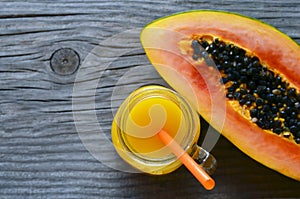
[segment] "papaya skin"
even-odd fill
[[[166,17],[155,21],[146,26],[141,33],[141,42],[150,61],[158,72],[166,81],[171,86],[178,92],[182,94],[197,110],[201,115],[207,121],[231,142],[246,154],[262,164],[291,178],[300,181],[300,145],[290,140],[281,137],[267,130],[263,130],[245,116],[236,111],[222,93],[224,89],[217,79],[217,72],[208,67],[205,63],[200,63],[193,60],[190,55],[188,49],[180,44],[184,40],[189,41],[200,35],[209,35],[219,38],[223,41],[227,41],[240,47],[260,58],[261,62],[288,82],[299,92],[300,88],[300,46],[286,35],[273,27],[254,19],[231,13],[216,11],[206,11],[196,10]],[[211,99],[211,95],[220,95],[219,99]],[[225,112],[224,120],[220,115]],[[225,106],[225,111],[222,104],[224,100]],[[214,104],[215,111],[211,111]]]

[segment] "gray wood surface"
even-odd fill
[[[61,48],[72,48],[78,53],[81,59],[80,67],[84,66],[84,61],[91,52],[99,46],[107,49],[128,48],[127,53],[113,61],[107,68],[96,70],[101,78],[96,86],[95,111],[102,131],[109,137],[113,113],[122,99],[116,94],[112,100],[113,90],[123,87],[125,81],[129,90],[141,85],[152,83],[164,83],[149,63],[139,43],[138,34],[133,34],[126,43],[110,44],[104,41],[127,30],[140,28],[155,19],[177,12],[195,9],[213,9],[231,11],[257,18],[276,27],[300,43],[300,2],[296,0],[277,0],[271,1],[259,0],[227,1],[185,0],[181,1],[139,0],[120,1],[88,0],[77,1],[73,0],[55,1],[21,0],[23,1],[0,1],[0,8],[0,155],[0,198],[199,198],[269,198],[300,197],[300,183],[285,177],[265,167],[246,156],[225,139],[221,137],[211,152],[217,157],[219,165],[214,177],[217,185],[213,191],[205,191],[183,166],[172,174],[161,176],[151,176],[142,174],[121,172],[107,166],[90,154],[82,142],[75,126],[72,106],[73,86],[77,73],[64,76],[55,74],[50,67],[50,59],[53,52]],[[75,111],[92,111],[88,109]],[[120,97],[125,96],[121,91]]]

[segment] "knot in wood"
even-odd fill
[[[80,58],[77,52],[74,50],[70,48],[62,48],[60,49],[55,51],[52,55],[50,60],[50,64],[51,68],[56,74],[63,75],[70,75],[74,73],[78,68],[80,63]]]

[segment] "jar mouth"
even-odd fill
[[[153,154],[162,152],[160,151],[156,151],[148,153],[144,153],[136,152],[133,148],[129,148],[124,131],[121,129],[125,129],[126,121],[130,112],[135,105],[141,101],[152,98],[162,98],[171,101],[179,107],[182,113],[182,119],[180,122],[179,128],[174,137],[175,140],[181,140],[178,142],[185,151],[188,151],[192,149],[195,142],[198,138],[200,132],[199,131],[199,118],[196,112],[183,97],[174,91],[170,89],[161,86],[155,85],[149,85],[140,88],[135,91],[129,95],[121,105],[116,114],[115,121],[118,128],[116,133],[118,138],[118,141],[121,146],[121,150],[128,156],[135,161],[145,165],[168,165],[174,162],[178,159],[174,154],[170,152],[169,154],[162,157],[153,158]],[[160,150],[169,150],[167,145]],[[184,123],[187,125],[182,125]]]

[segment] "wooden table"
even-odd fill
[[[158,83],[165,84],[149,63],[139,42],[138,31],[145,25],[155,19],[177,12],[195,9],[213,9],[231,11],[260,19],[278,28],[300,43],[300,2],[296,0],[254,1],[206,1],[202,0],[164,1],[159,0],[147,1],[139,0],[121,1],[85,0],[79,1],[67,0],[59,2],[30,0],[26,1],[5,1],[0,2],[0,101],[1,105],[0,112],[0,198],[149,198],[269,198],[300,197],[300,183],[268,169],[245,155],[223,137],[221,136],[211,152],[218,158],[218,168],[213,177],[217,183],[213,191],[206,191],[183,166],[173,173],[162,176],[153,176],[137,173],[131,173],[115,170],[89,153],[79,136],[74,113],[87,112],[95,113],[101,132],[109,138],[113,114],[121,100],[118,96],[126,95],[122,92],[125,84],[129,90],[145,84]],[[109,50],[123,49],[127,50],[116,52],[115,59],[108,59],[109,66],[94,69],[95,79],[89,79],[91,87],[80,88],[87,92],[91,89],[96,93],[93,103],[96,107],[74,105],[74,84],[78,79],[78,74],[84,67],[95,50],[104,58]],[[117,34],[124,36],[124,30],[129,39],[122,40],[112,39]],[[109,148],[104,148],[99,155],[109,153]],[[129,30],[136,31],[131,34],[127,34]],[[62,71],[60,66],[68,66]],[[74,72],[78,63],[80,68]],[[57,61],[63,58],[62,62]]]

